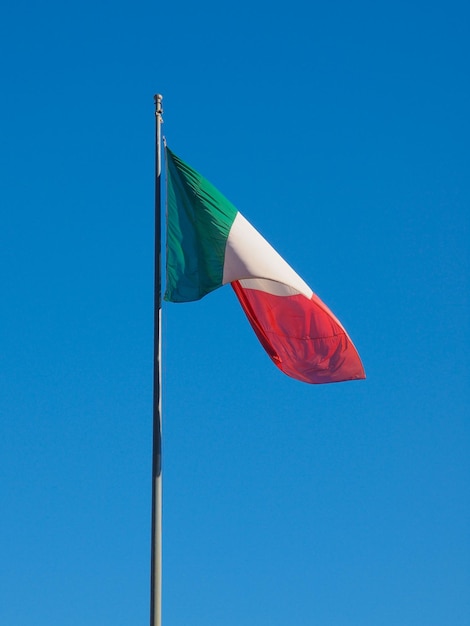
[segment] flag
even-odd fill
[[[313,291],[261,235],[212,184],[166,147],[167,185],[167,243],[165,300],[173,302],[187,302],[197,300],[223,285],[230,283],[256,335],[274,364],[287,375],[308,383],[327,383],[366,378],[358,352],[340,322]]]

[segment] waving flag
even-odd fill
[[[363,367],[356,350],[341,323],[300,277],[258,232],[214,186],[167,148],[166,152],[167,174],[167,270],[165,301],[184,302],[197,300],[221,286],[230,283],[249,321],[262,345],[276,366],[289,376],[308,383],[327,383],[366,378]]]

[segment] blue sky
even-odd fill
[[[1,77],[0,277],[3,296],[0,307],[0,623],[10,626],[122,626],[148,623],[152,393],[154,93],[164,94],[164,133],[172,150],[217,185],[339,316],[359,350],[368,375],[367,381],[312,387],[282,376],[263,352],[229,288],[219,290],[198,303],[164,306],[164,626],[378,626],[464,626],[470,622],[469,449],[469,114],[469,8],[465,2],[241,2],[229,6],[219,3],[84,2],[77,4],[21,0],[6,7],[0,21]]]

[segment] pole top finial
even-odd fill
[[[162,104],[163,96],[160,94],[156,94],[155,96],[154,94],[154,99],[155,103],[156,111],[157,114],[161,114],[163,113],[163,109]]]

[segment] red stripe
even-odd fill
[[[345,331],[323,302],[313,293],[311,300],[302,295],[283,297],[252,289],[244,289],[239,282],[235,281],[232,286],[250,323],[264,348],[274,363],[286,374],[298,380],[309,383],[325,383],[359,379],[365,378],[364,370],[356,349]]]

